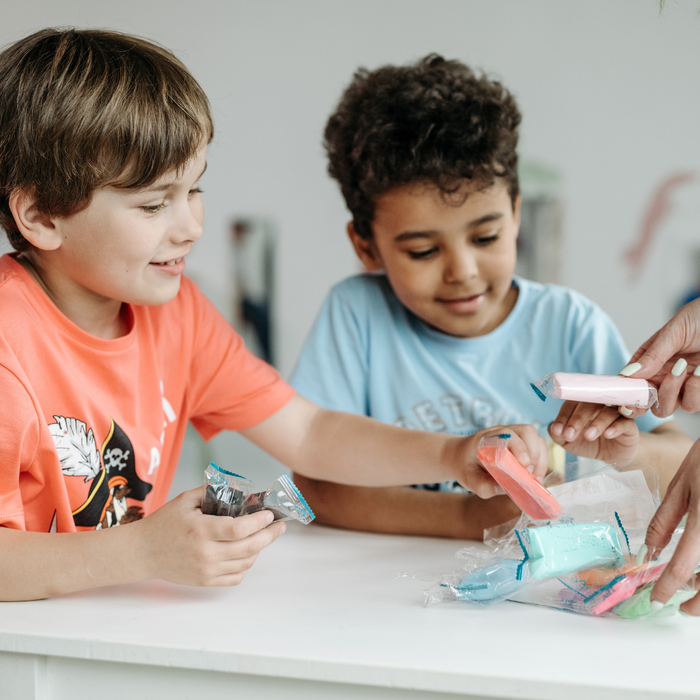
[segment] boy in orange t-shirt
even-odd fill
[[[0,52],[0,222],[16,252],[0,260],[0,600],[34,599],[107,584],[159,578],[190,585],[237,585],[260,551],[285,530],[267,511],[235,519],[203,515],[200,488],[165,502],[189,419],[206,439],[223,429],[237,430],[299,474],[344,483],[383,486],[455,479],[485,498],[495,494],[495,483],[481,468],[475,452],[482,434],[503,432],[502,425],[467,438],[410,431],[357,416],[324,410],[299,396],[269,366],[248,352],[237,334],[183,274],[186,256],[202,233],[203,209],[198,183],[206,167],[206,148],[214,133],[208,102],[199,85],[170,52],[147,41],[115,32],[44,29]],[[546,469],[545,445],[531,426],[509,426],[511,451],[540,476]]]

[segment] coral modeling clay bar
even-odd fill
[[[558,516],[561,512],[561,508],[556,500],[538,480],[526,469],[521,465],[507,447],[507,440],[511,435],[503,435],[484,437],[479,444],[477,454],[483,466],[494,479],[506,492],[511,498],[527,515],[536,520],[549,520]]]
[[[582,374],[558,372],[546,375],[531,385],[538,397],[543,401],[550,397],[573,401],[648,409],[658,403],[657,389],[644,379],[620,376]]]
[[[623,567],[626,563],[617,531],[609,523],[572,523],[530,528],[518,532],[528,556],[529,571],[532,578],[539,579],[571,573],[597,566]]]

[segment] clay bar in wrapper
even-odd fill
[[[645,379],[631,377],[557,372],[546,375],[537,382],[531,384],[532,388],[543,402],[549,397],[573,401],[648,409],[658,404],[657,389]]]

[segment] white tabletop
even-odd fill
[[[423,607],[424,581],[396,576],[406,570],[449,571],[460,566],[453,554],[465,543],[456,541],[361,534],[293,523],[280,540],[263,552],[241,586],[229,589],[195,589],[155,581],[137,585],[109,587],[44,601],[0,604],[0,652],[194,669],[268,677],[355,684],[384,688],[470,694],[475,696],[553,699],[700,697],[700,620],[681,615],[653,620],[629,620],[587,617],[511,602],[480,609],[458,602]]]

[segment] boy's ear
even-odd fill
[[[35,247],[41,250],[55,250],[60,246],[61,241],[53,221],[50,216],[40,211],[33,195],[24,190],[16,189],[11,194],[9,198],[9,206],[14,219],[21,234]]]
[[[522,195],[518,194],[514,202],[513,206],[514,220],[517,226],[516,233],[516,238],[519,234],[519,229],[521,218],[521,213]]]
[[[358,257],[367,271],[372,272],[383,269],[383,265],[380,259],[373,241],[361,237],[356,231],[354,227],[354,223],[350,221],[347,226],[347,232],[354,249]]]

